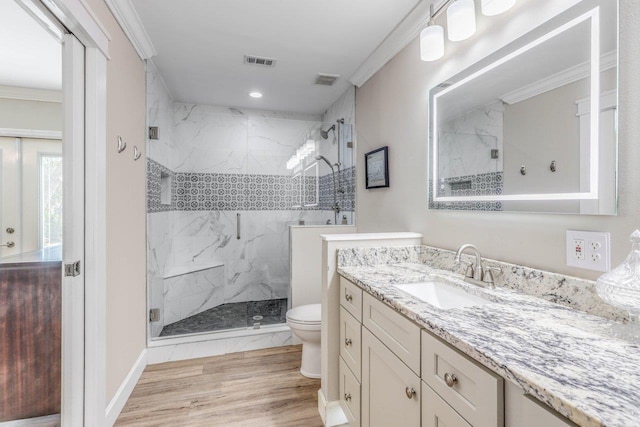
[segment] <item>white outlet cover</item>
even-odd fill
[[[568,266],[592,270],[605,272],[610,270],[610,233],[606,232],[595,232],[587,231],[567,230],[566,235],[566,262]],[[576,255],[574,243],[577,239],[585,242],[582,248],[583,256],[579,259]]]

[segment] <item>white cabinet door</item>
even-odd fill
[[[391,426],[420,427],[420,378],[410,369],[369,331],[363,327],[362,332],[362,426],[377,427],[387,427]]]

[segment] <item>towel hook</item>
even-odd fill
[[[122,153],[126,148],[127,145],[119,135],[117,138],[117,147],[118,153]]]
[[[556,166],[556,162],[557,161],[553,160],[550,165],[550,168],[551,172],[556,172],[557,168]]]
[[[524,165],[522,165],[520,169],[521,176],[522,175],[526,175],[526,166]]]
[[[137,146],[134,146],[134,156],[133,154],[134,161],[136,161],[140,158],[142,154],[140,150],[139,150]]]

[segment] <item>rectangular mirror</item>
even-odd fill
[[[580,214],[615,215],[617,203],[617,2],[608,0],[585,0],[500,50],[430,90],[430,160],[429,204],[431,209],[546,212]]]

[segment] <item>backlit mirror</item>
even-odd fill
[[[570,9],[535,30],[434,88],[430,92],[430,165],[429,200],[431,209],[547,212],[610,215],[616,214],[617,120],[617,4],[613,1],[586,1]]]

